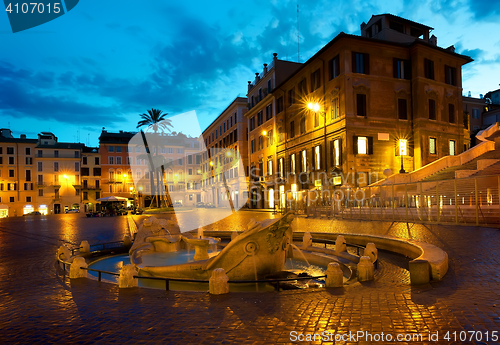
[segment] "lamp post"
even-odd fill
[[[404,169],[403,161],[404,157],[407,153],[407,140],[405,139],[399,139],[399,152],[401,159],[401,168],[399,172],[400,173],[406,173],[406,171]]]
[[[139,188],[138,194],[138,198],[139,208],[141,208],[141,195],[143,188],[141,185]]]

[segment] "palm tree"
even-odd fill
[[[168,127],[173,127],[171,120],[164,118],[169,113],[165,113],[161,110],[152,108],[151,110],[147,110],[147,115],[146,113],[140,114],[141,119],[138,123],[137,128],[147,126],[152,129],[156,136],[159,132],[164,133],[166,129],[171,133],[171,129]],[[163,184],[163,182],[160,185],[160,178],[158,169],[153,169],[154,165],[152,159],[150,159],[151,171],[150,177],[151,183],[151,191],[155,190],[154,187],[154,176],[156,173],[157,186],[155,198],[156,200],[156,206],[159,207],[158,201],[158,197],[161,193],[160,194],[160,189]],[[163,179],[164,169],[163,164],[161,167],[162,172],[161,181]],[[156,151],[155,156],[158,155],[158,147],[155,147]],[[149,152],[151,152],[148,147]]]

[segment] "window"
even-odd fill
[[[9,169],[9,177],[14,177],[14,170],[13,169]]]
[[[479,119],[480,117],[480,109],[476,108],[473,108],[472,111],[472,118],[475,119]]]
[[[430,154],[435,154],[437,153],[436,142],[436,138],[431,138],[433,137],[429,138],[429,150]]]
[[[268,146],[273,145],[273,131],[271,130],[270,129],[267,133],[267,147],[270,147]]]
[[[302,172],[307,172],[307,154],[306,150],[302,150],[304,151],[301,151],[301,164]]]
[[[405,99],[398,99],[398,118],[401,120],[407,120],[407,100]]]
[[[230,120],[230,127],[234,126],[233,125],[233,118],[231,115]]]
[[[262,88],[259,88],[258,93],[258,99],[259,101],[263,99],[263,97]]]
[[[13,197],[11,197],[9,198],[10,202],[15,202],[15,198]]]
[[[272,118],[273,114],[272,113],[272,104],[270,104],[266,106],[266,121]]]
[[[108,152],[112,153],[113,151],[114,153],[114,146],[109,146],[108,148]]]
[[[83,192],[83,200],[88,200],[88,192]]]
[[[40,185],[43,185],[43,175],[38,175],[38,182],[36,182]]]
[[[318,127],[319,125],[319,112],[315,112],[314,115],[314,127]]]
[[[300,134],[304,134],[306,131],[306,121],[305,117],[302,117],[300,123]]]
[[[255,151],[255,141],[253,140],[251,140],[251,153],[254,153]]]
[[[80,152],[78,151],[74,151],[74,158],[79,158],[80,156]]]
[[[272,81],[270,78],[267,83],[267,91],[269,94],[272,90]]]
[[[358,116],[362,116],[366,117],[367,113],[365,112],[367,111],[366,106],[366,95],[364,94],[357,94],[356,97],[356,113]]]
[[[115,157],[112,156],[108,157],[108,164],[114,164],[114,158]]]
[[[122,157],[121,156],[117,156],[116,159],[116,164],[122,164]]]
[[[31,183],[24,183],[24,190],[26,191],[33,190],[33,184]]]
[[[304,95],[308,93],[307,90],[307,83],[305,78],[301,80],[298,85],[298,91],[299,95],[303,96]]]
[[[86,156],[83,156],[82,159],[82,163],[83,165],[87,165],[88,164],[88,160]]]
[[[75,189],[75,195],[78,196],[80,195],[80,189]]]
[[[43,197],[43,189],[38,189],[38,196]]]
[[[296,155],[294,154],[291,155],[290,168],[290,172],[293,174],[295,174],[296,170]]]
[[[277,113],[279,113],[283,111],[284,107],[283,100],[283,96],[282,96],[277,99]]]
[[[368,142],[366,137],[358,137],[357,143],[358,145],[358,154],[367,154],[367,148]]]
[[[258,149],[261,150],[263,149],[263,137],[260,135],[258,139]]]
[[[341,152],[342,151],[341,144],[341,140],[340,138],[332,141],[332,165],[336,167],[340,166],[342,165]]]
[[[455,140],[450,140],[449,143],[449,155],[456,155],[456,149]]]
[[[8,164],[10,165],[14,165],[15,163],[15,161],[14,157],[8,157]]]
[[[272,175],[273,173],[273,163],[272,158],[268,158],[267,165],[267,175]]]
[[[314,161],[314,169],[316,170],[320,170],[321,168],[321,147],[320,145],[313,147]]]
[[[96,194],[95,198],[98,199],[100,198],[100,192],[96,192]]]
[[[234,113],[234,124],[238,123],[237,122],[237,113]]]
[[[75,172],[79,172],[80,170],[80,164],[79,162],[75,162],[74,166],[75,170]]]
[[[257,124],[258,126],[262,125],[263,121],[263,111],[259,111],[257,115]]]
[[[434,120],[436,120],[436,113],[435,100],[431,99],[429,99],[429,119]]]
[[[129,165],[131,165],[131,157],[129,156],[125,157],[128,158],[126,160],[126,164]]]
[[[292,89],[288,91],[288,106],[290,106],[294,104],[295,102],[295,91],[293,87]]]
[[[340,62],[339,55],[338,55],[329,61],[329,80],[331,80],[339,76],[340,72]]]
[[[225,134],[226,131],[226,123],[223,124],[223,130]]]
[[[3,164],[3,157],[0,156],[0,165]]]
[[[424,59],[424,72],[425,78],[429,79],[434,80],[434,61],[428,59]]]
[[[283,177],[284,175],[284,158],[279,158],[278,163],[278,172],[280,177]]]
[[[182,148],[177,148],[177,154],[182,154],[184,152]]]
[[[255,116],[253,116],[250,120],[250,131],[253,131],[255,128]]]
[[[312,73],[311,76],[311,93],[321,87],[321,80],[320,69],[318,69]]]
[[[32,181],[31,180],[31,170],[25,170],[25,180],[28,182]]]
[[[122,152],[122,147],[121,146],[117,146],[116,148],[116,152],[118,153]]]
[[[29,202],[30,204],[31,200],[31,196],[27,196],[26,198],[26,202]]]
[[[55,158],[59,157],[59,151],[57,150],[54,151],[54,156]]]
[[[93,168],[93,176],[101,176],[101,168]]]
[[[354,52],[352,54],[352,72],[355,73],[365,74],[369,74],[369,55],[364,53],[360,53]]]
[[[450,123],[455,123],[455,109],[454,104],[450,104],[449,103],[448,108],[449,119],[448,119]]]
[[[54,162],[54,172],[58,172],[59,170],[59,166],[58,162]]]
[[[353,139],[353,150],[354,154],[373,154],[373,137],[358,136],[354,136]]]
[[[290,138],[293,138],[295,135],[294,121],[291,121],[290,124]]]
[[[27,147],[26,149],[25,147],[25,155],[31,155],[31,148]]]
[[[411,67],[410,62],[409,60],[397,59],[395,58],[393,61],[393,76],[394,78],[411,80]]]
[[[14,147],[7,147],[6,153],[10,155],[13,155],[14,153]]]
[[[0,154],[3,154],[3,147],[0,146]]]
[[[334,98],[332,102],[332,120],[338,119],[339,117],[339,98],[337,97],[338,98]]]
[[[43,150],[38,150],[38,151],[37,157],[41,157],[39,158],[43,157]]]
[[[445,65],[445,83],[451,85],[456,86],[457,84],[456,72],[456,68],[449,66]]]

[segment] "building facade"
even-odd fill
[[[205,130],[202,135],[201,163],[200,167],[201,173],[201,202],[213,204],[217,207],[230,207],[230,200],[235,208],[240,208],[245,204],[248,198],[248,130],[245,114],[247,110],[247,99],[243,97],[236,97],[231,103]],[[234,155],[238,156],[236,160]]]
[[[101,198],[102,193],[101,184],[101,156],[98,147],[85,147],[82,149],[81,170],[81,200],[85,212],[92,211],[98,211],[98,203],[97,199]]]
[[[0,218],[16,216],[22,216],[23,214],[40,210],[36,203],[37,191],[37,186],[35,174],[36,169],[35,156],[36,139],[27,139],[25,135],[21,135],[20,138],[14,138],[10,129],[0,129]]]
[[[50,132],[43,132],[38,135],[38,140],[35,150],[37,185],[38,192],[36,200],[38,206],[38,210],[43,214],[56,214],[63,213],[71,209],[80,209],[81,205],[81,177],[80,173],[81,155],[84,145],[79,143],[73,143],[59,142],[56,136]]]
[[[276,100],[273,90],[302,66],[302,64],[278,59],[275,52],[271,64],[265,64],[262,73],[257,73],[253,82],[248,81],[248,92],[247,96],[249,109],[245,116],[248,120],[248,153],[250,164],[250,170],[248,175],[250,179],[250,195],[249,208],[273,208],[275,203],[274,196],[277,186],[276,181],[278,166],[275,143],[279,129],[283,127],[283,123],[277,123],[275,114],[283,108],[283,99]],[[265,198],[263,192],[267,193]]]
[[[273,88],[273,96],[277,103],[275,121],[278,125],[275,144],[276,162],[270,175],[276,170],[278,174],[264,184],[264,200],[272,187],[273,199],[284,205],[285,199],[298,201],[310,190],[327,190],[342,185],[347,188],[365,186],[393,173],[412,171],[447,155],[457,155],[470,147],[469,127],[464,126],[462,98],[461,66],[471,61],[469,57],[455,53],[453,46],[444,49],[437,46],[437,38],[429,36],[430,27],[391,15],[372,16],[368,23],[361,26],[361,37],[341,33],[318,52],[282,83]],[[265,166],[267,151],[259,156],[251,156],[250,164]]]

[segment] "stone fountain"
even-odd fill
[[[252,220],[244,231],[233,239],[224,249],[217,253],[208,254],[207,249],[210,244],[218,243],[221,239],[203,237],[202,231],[198,230],[198,236],[203,238],[195,238],[189,233],[180,234],[178,226],[174,222],[150,217],[146,219],[140,227],[130,253],[131,262],[137,267],[139,275],[160,277],[208,280],[216,268],[223,268],[230,280],[247,280],[262,279],[268,275],[281,272],[285,263],[286,253],[292,241],[292,234],[291,223],[293,219],[293,213],[288,213],[280,218],[266,220],[258,222]],[[189,245],[193,245],[195,249],[194,262],[172,265],[150,266],[143,265],[142,256],[146,254],[188,251]]]

